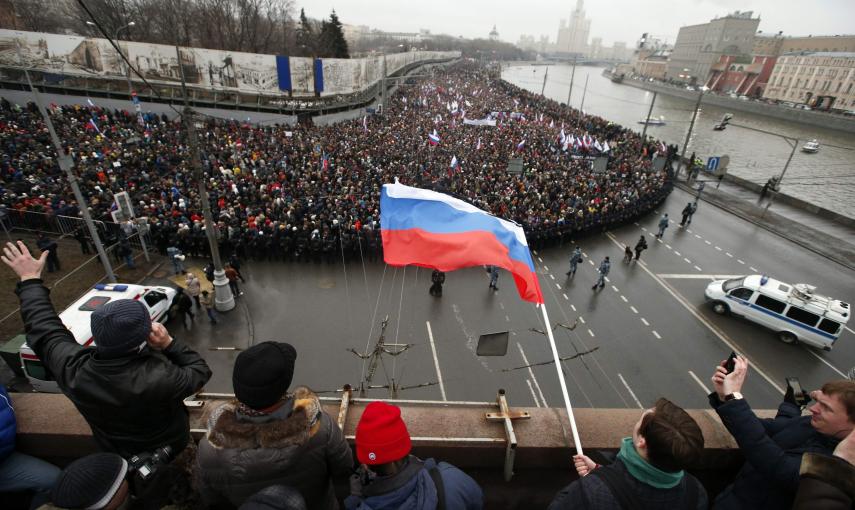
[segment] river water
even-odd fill
[[[830,146],[855,147],[855,135],[733,110],[734,122],[800,139],[799,148],[809,139],[817,139],[823,147],[817,154],[807,154],[797,150],[782,182],[783,192],[855,219],[855,151]],[[726,110],[702,103],[686,154],[687,158],[693,151],[705,161],[710,156],[729,155],[728,173],[762,184],[774,175],[780,175],[791,149],[784,139],[731,126],[723,131],[713,131],[712,126],[718,122]],[[613,121],[639,132],[645,127],[637,122],[646,117],[653,93],[632,86],[613,83],[603,75],[600,67],[576,66],[571,106]],[[665,126],[648,126],[647,134],[682,147],[690,122],[695,102],[659,93],[651,117],[664,117]],[[540,94],[547,66],[513,66],[503,71],[503,79]],[[571,66],[550,65],[544,95],[559,102],[566,102],[570,84]]]

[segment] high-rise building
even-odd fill
[[[753,48],[755,36],[760,19],[752,17],[752,11],[742,12],[737,11],[723,17],[714,19],[707,23],[696,25],[681,27],[670,58],[667,74],[667,78],[688,83],[705,84],[713,64],[719,62],[721,55],[750,56]]]
[[[590,30],[591,21],[585,17],[584,0],[577,0],[576,6],[572,12],[569,21],[563,19],[560,20],[557,46],[557,51],[561,53],[571,53],[583,55],[587,54],[587,43]]]

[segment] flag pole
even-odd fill
[[[582,456],[583,452],[581,442],[579,436],[575,419],[560,361],[550,321],[546,310],[545,303],[540,303],[539,306],[542,310],[543,317],[545,322],[545,328],[549,340],[552,353],[554,359],[558,377],[560,384],[568,417],[571,427],[574,442],[577,454]]]

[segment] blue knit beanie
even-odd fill
[[[151,329],[151,317],[146,307],[140,301],[127,299],[113,300],[97,308],[92,312],[90,322],[95,344],[98,352],[106,354],[122,354],[133,351],[148,340]]]

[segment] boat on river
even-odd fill
[[[816,153],[820,150],[820,143],[814,139],[807,142],[801,149],[802,152],[811,154]]]

